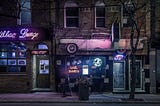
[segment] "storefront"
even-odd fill
[[[51,57],[50,59],[51,51],[50,53],[51,45],[49,39],[50,35],[48,34],[44,28],[24,27],[10,27],[8,28],[0,28],[0,80],[0,89],[1,87],[0,92],[29,92],[35,89],[36,88],[46,88],[50,89],[51,79],[50,81],[51,67],[50,63]]]
[[[130,76],[131,70],[131,65],[129,57],[124,55],[117,58],[117,55],[111,56],[93,56],[95,55],[91,56],[65,56],[57,56],[56,61],[56,76],[57,86],[60,82],[60,79],[65,77],[68,81],[68,83],[73,91],[76,91],[76,86],[77,82],[75,81],[79,80],[79,78],[86,76],[88,77],[90,86],[91,86],[91,92],[129,92],[130,90],[130,86],[131,74]],[[145,80],[146,80],[145,76],[145,72],[143,68],[143,56],[136,56],[136,65],[135,63],[136,69],[136,80],[135,78],[136,84],[136,92],[146,92],[145,89]]]
[[[76,88],[77,80],[78,80],[82,77],[87,76],[91,89],[92,92],[101,92],[112,91],[112,60],[109,59],[109,56],[97,56],[93,55],[91,56],[57,56],[56,61],[56,68],[57,84],[60,83],[60,79],[65,77],[66,78],[68,79],[70,85],[72,90],[74,91],[78,90]]]
[[[110,43],[106,43],[106,47],[105,51],[103,48],[98,49],[95,49],[90,52],[88,51],[91,50],[89,44],[86,49],[84,45],[84,51],[86,51],[83,55],[79,55],[78,53],[82,52],[76,48],[81,48],[78,44],[79,43],[75,41],[74,45],[77,45],[77,47],[72,44],[73,48],[72,46],[69,51],[67,48],[66,50],[68,53],[72,53],[72,51],[77,52],[77,54],[69,54],[64,55],[60,53],[58,53],[62,55],[57,55],[56,58],[56,80],[57,90],[58,88],[58,84],[59,84],[61,80],[60,79],[66,77],[64,78],[68,79],[68,83],[73,91],[76,89],[77,80],[83,76],[87,76],[91,84],[91,92],[113,92],[117,93],[121,92],[126,93],[130,92],[131,71],[131,62],[130,55],[129,40],[128,40],[121,39],[120,42],[119,47],[128,47],[125,49],[110,49],[110,47],[112,47],[107,45],[108,44],[110,45],[111,41]],[[139,44],[138,49],[135,55],[136,59],[135,67],[136,77],[136,85],[135,92],[138,93],[143,93],[147,92],[148,93],[149,86],[148,85],[148,72],[145,68],[147,59],[146,61],[146,53],[144,45],[141,41],[145,39],[141,39]],[[98,43],[96,43],[96,46],[98,46]],[[127,46],[126,44],[127,41]]]

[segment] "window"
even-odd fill
[[[36,45],[36,49],[46,49],[47,51],[48,47],[46,44],[42,43],[39,43],[41,44]]]
[[[7,73],[5,72],[10,73],[25,72],[26,70],[26,47],[24,43],[20,42],[21,43],[15,43],[11,42],[8,44],[0,44],[0,73]]]
[[[20,0],[20,6],[21,4],[20,13],[20,19],[18,24],[21,25],[26,25],[31,24],[31,11],[30,0]]]
[[[105,27],[105,4],[103,2],[99,2],[99,0],[96,4],[95,13],[95,27]]]
[[[65,12],[64,16],[65,16],[64,20],[65,24],[65,27],[78,27],[79,23],[79,9],[76,3],[70,2],[66,2],[65,5]]]

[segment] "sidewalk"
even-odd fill
[[[90,94],[89,99],[84,101],[78,99],[80,98],[75,94],[71,94],[73,95],[71,96],[62,97],[62,94],[53,92],[34,92],[36,93],[18,94],[0,94],[0,103],[6,103],[10,102],[15,103],[22,103],[20,102],[26,103],[24,102],[34,103],[38,102],[38,103],[42,102],[47,103],[52,103],[56,102],[57,103],[66,102],[81,103],[85,102],[86,103],[105,103],[138,103],[160,103],[160,95],[156,94],[135,94],[135,96],[136,100],[128,100],[129,94],[116,94],[110,93],[94,94]]]

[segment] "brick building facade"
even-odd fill
[[[1,56],[0,82],[1,80],[0,89],[1,92],[28,92],[38,90],[44,90],[58,91],[58,86],[62,78],[67,78],[70,86],[73,91],[76,91],[76,80],[85,76],[91,81],[91,88],[92,92],[130,92],[130,74],[131,70],[130,53],[131,49],[130,44],[131,23],[129,17],[124,8],[125,5],[121,4],[118,0],[114,1],[110,0],[86,0],[88,1],[75,0],[22,0],[21,14],[21,18],[13,18],[9,17],[9,20],[14,20],[13,23],[7,23],[12,21],[5,20],[7,16],[0,16],[4,18],[1,22],[1,35],[2,37],[4,32],[7,36],[7,31],[14,33],[12,29],[18,30],[19,34],[16,35],[20,37],[22,33],[20,33],[22,29],[32,27],[32,28],[25,33],[28,38],[22,40],[18,38],[16,41],[12,39],[8,40],[1,39],[4,45],[13,44],[19,45],[21,42],[25,44],[25,50],[21,50],[25,54],[22,58],[18,58],[19,54],[18,48],[15,50],[4,50],[2,46],[1,55],[6,52],[6,57]],[[136,55],[136,69],[137,73],[136,82],[136,92],[144,92],[149,93],[150,85],[150,78],[148,66],[148,51],[147,41],[150,36],[150,16],[145,14],[148,8],[149,7],[143,7],[143,9],[137,10],[135,16],[140,27],[140,35]],[[36,33],[41,35],[39,39],[33,40],[28,34],[32,35]],[[25,67],[25,72],[17,71],[21,66]],[[8,70],[10,66],[15,68],[16,73]],[[25,20],[21,19],[27,10],[29,13],[24,16]],[[22,15],[25,6],[30,9],[26,10]],[[24,60],[24,64],[19,64],[20,60]],[[8,56],[9,52],[13,52],[10,57]],[[10,62],[15,62],[15,64],[10,64]],[[134,43],[136,40],[136,36],[133,41]],[[2,70],[6,68],[6,72]],[[139,1],[143,4],[145,2]],[[5,59],[6,63],[2,60]],[[3,5],[1,11],[3,9]]]

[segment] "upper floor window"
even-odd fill
[[[97,4],[94,6],[96,6],[95,11],[95,27],[105,27],[105,4],[102,2],[99,1],[95,3]]]
[[[70,2],[66,2],[65,5],[65,9],[64,20],[65,24],[64,22],[65,27],[78,27],[79,23],[79,9],[76,3]]]
[[[22,25],[26,25],[31,24],[31,7],[30,0],[20,0],[20,17],[19,24]]]

